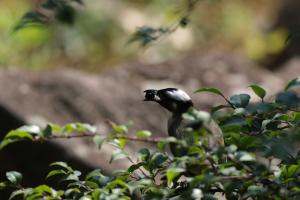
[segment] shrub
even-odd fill
[[[111,123],[112,134],[99,134],[95,127],[88,124],[76,123],[68,124],[62,127],[50,123],[43,129],[36,126],[24,126],[16,130],[10,131],[1,142],[0,149],[11,143],[26,140],[37,142],[56,138],[91,137],[100,150],[102,143],[109,143],[117,149],[112,153],[110,162],[120,159],[128,159],[131,163],[130,168],[116,171],[110,176],[102,174],[100,169],[96,169],[85,176],[64,162],[57,162],[50,164],[50,170],[46,178],[58,180],[56,186],[40,185],[34,187],[26,188],[22,186],[22,176],[19,172],[11,171],[6,174],[7,180],[0,181],[0,190],[9,187],[14,189],[11,195],[11,199],[21,195],[24,199],[78,199],[82,200],[97,199],[218,199],[221,195],[227,199],[300,199],[300,154],[296,147],[300,136],[299,131],[300,117],[299,98],[291,89],[300,85],[300,79],[293,79],[273,100],[265,101],[266,91],[258,85],[249,86],[260,99],[260,102],[251,103],[249,94],[238,94],[227,98],[216,88],[202,88],[195,92],[209,92],[221,96],[225,103],[211,109],[211,114],[223,130],[225,145],[212,148],[208,145],[207,137],[208,132],[204,128],[186,129],[193,140],[180,140],[171,137],[161,138],[152,138],[150,132],[145,130],[139,131],[133,136],[128,134],[128,126]],[[130,155],[124,151],[125,143],[138,140],[157,144],[157,150],[142,148],[134,155]],[[184,156],[177,157],[167,153],[165,150],[170,142],[186,147],[188,153]],[[200,120],[200,116],[194,115],[195,120]]]

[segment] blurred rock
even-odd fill
[[[201,87],[217,87],[227,96],[233,94],[246,92],[250,93],[249,85],[254,83],[264,86],[272,95],[282,88],[285,81],[272,73],[255,65],[241,55],[230,52],[228,53],[208,53],[204,55],[192,55],[159,64],[147,65],[137,63],[108,70],[98,75],[67,69],[50,72],[29,72],[13,69],[0,69],[0,104],[4,110],[0,109],[1,129],[7,131],[23,124],[37,124],[43,126],[48,122],[62,124],[70,122],[85,122],[99,126],[98,132],[105,133],[110,131],[105,122],[108,119],[118,123],[127,124],[131,119],[134,123],[129,133],[134,134],[134,130],[145,129],[152,131],[154,136],[166,134],[166,128],[167,112],[154,103],[143,101],[143,90],[150,88],[179,87],[187,91],[192,96],[195,106],[200,109],[209,110],[212,105],[224,103],[223,99],[209,94],[193,94],[193,91]],[[122,168],[128,164],[123,160],[112,164],[108,164],[112,147],[106,146],[99,152],[92,143],[90,139],[58,139],[44,144],[33,144],[28,142],[20,144],[12,145],[0,152],[0,162],[10,163],[6,165],[1,164],[1,175],[6,170],[18,170],[22,172],[26,171],[25,177],[40,177],[36,170],[42,170],[44,174],[50,162],[64,160],[81,169],[100,168],[109,173],[114,169]],[[128,151],[134,151],[149,144],[135,142],[129,144]],[[28,167],[33,165],[37,167]]]

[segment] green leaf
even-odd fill
[[[88,132],[95,133],[97,129],[96,128],[96,127],[89,124],[83,123],[69,123],[64,126],[62,131],[65,133],[74,133],[72,132],[83,133]]]
[[[131,165],[128,169],[127,171],[131,173],[138,169],[142,166],[146,164],[145,162],[139,162],[139,163]]]
[[[246,120],[243,117],[239,116],[234,116],[236,115],[232,116],[228,118],[221,123],[222,126],[236,126],[234,125],[240,126],[247,125],[247,124]]]
[[[30,26],[42,25],[46,22],[47,18],[43,15],[37,12],[26,12],[21,19],[14,28],[14,31],[17,31],[23,28]]]
[[[16,185],[21,183],[22,179],[22,174],[16,171],[10,171],[6,173],[6,176],[9,181],[13,184]]]
[[[6,182],[0,182],[0,190],[6,187],[7,186]]]
[[[136,133],[136,137],[141,138],[147,138],[151,136],[152,134],[150,131],[146,130],[142,130],[137,132]]]
[[[9,198],[9,200],[10,200],[20,195],[24,195],[25,193],[24,189],[20,189],[18,190],[14,190],[16,191],[12,192]]]
[[[167,137],[165,138],[164,138],[160,141],[157,143],[157,147],[161,150],[165,150],[164,149],[166,145],[167,144],[172,143],[176,143],[177,141],[178,140],[174,137]]]
[[[249,86],[254,92],[254,93],[262,99],[265,97],[266,93],[266,91],[261,87],[257,85],[253,85],[255,84]]]
[[[120,149],[124,149],[125,146],[128,140],[125,138],[120,138],[118,139],[119,143],[119,147]]]
[[[274,111],[277,108],[271,103],[256,103],[252,104],[249,104],[246,109],[247,111],[248,112],[253,115],[257,113],[258,114],[262,114]]]
[[[99,150],[100,149],[101,149],[102,144],[105,142],[106,138],[105,136],[100,135],[96,135],[93,137],[93,141]]]
[[[295,93],[293,92],[288,91],[286,92],[282,92],[277,95],[275,101],[278,105],[279,104],[287,106],[289,108],[297,108],[299,105],[299,99]]]
[[[61,174],[66,175],[67,173],[63,170],[54,170],[50,171],[46,177],[46,179],[50,178],[50,177],[58,175],[63,175]]]
[[[32,192],[32,199],[40,199],[36,197],[42,197],[46,195],[44,194],[48,194],[50,197],[50,195],[53,196],[57,196],[56,193],[57,195],[57,191],[56,191],[52,188],[46,185],[39,185],[39,186],[33,189]],[[25,199],[30,199],[29,197]]]
[[[294,79],[289,82],[285,88],[285,92],[286,91],[293,87],[298,86],[300,85],[300,77],[298,77]]]
[[[86,175],[85,180],[90,180],[94,178],[95,177],[100,177],[104,175],[102,174],[100,169],[96,169],[94,170],[88,174]]]
[[[299,168],[299,166],[294,164],[293,164],[289,166],[284,166],[282,169],[282,174],[285,178],[289,178],[293,176],[297,171]]]
[[[260,186],[252,185],[250,186],[249,186],[246,193],[246,197],[249,197],[262,196],[267,193],[268,189],[263,187],[264,186]]]
[[[230,103],[234,105],[235,107],[240,108],[244,108],[248,105],[250,100],[250,96],[247,94],[241,94],[237,95],[234,95],[230,97]]]
[[[119,149],[118,149],[113,152],[110,160],[109,163],[112,163],[113,161],[121,159],[126,158],[128,157],[127,153],[126,153],[123,151]]]
[[[146,148],[142,148],[144,149],[140,149],[138,152],[138,159],[142,161],[148,161],[150,157],[150,151]]]
[[[225,97],[221,91],[215,88],[202,88],[197,90],[193,93],[206,92],[207,92],[219,95],[223,97],[224,99]]]
[[[224,108],[228,108],[231,106],[225,105],[220,105],[213,107],[210,112],[212,114],[213,114],[218,111]]]
[[[177,177],[183,172],[186,170],[183,168],[178,168],[170,167],[172,168],[168,168],[166,174],[169,187],[170,186],[173,180]]]
[[[9,144],[16,142],[27,140],[33,140],[33,136],[29,133],[24,131],[21,131],[17,129],[17,130],[10,131],[4,138],[1,142],[0,145],[0,150],[2,149]]]
[[[161,153],[155,153],[152,158],[151,160],[151,164],[153,168],[157,168],[158,167],[162,164],[167,160],[168,160],[168,156],[165,155]]]
[[[76,170],[74,171],[72,171],[74,172],[66,176],[63,180],[66,181],[79,181],[79,177],[81,174],[81,172]]]
[[[237,160],[244,162],[251,161],[255,161],[255,156],[245,151],[240,151],[236,153],[236,156]]]
[[[113,129],[115,132],[120,134],[124,134],[128,132],[128,127],[125,125],[118,125],[114,123],[111,124]]]
[[[67,170],[69,172],[73,172],[73,170],[70,166],[69,167],[67,163],[63,162],[54,162],[49,165],[51,166],[57,166]]]
[[[41,128],[39,126],[33,125],[25,125],[27,126],[23,126],[17,129],[17,130],[22,131],[33,134],[39,135],[41,132]]]

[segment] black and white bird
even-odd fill
[[[149,89],[144,91],[145,95],[144,101],[153,101],[158,103],[165,108],[172,114],[168,121],[168,135],[179,139],[183,139],[184,135],[183,134],[181,129],[180,131],[180,126],[183,120],[183,114],[187,112],[189,109],[193,108],[193,103],[190,97],[187,93],[182,90],[175,88],[168,88],[164,89],[157,90],[153,89]],[[221,130],[217,124],[210,117],[209,113],[202,111],[197,111],[194,109],[195,113],[199,115],[205,116],[204,119],[201,123],[201,125],[208,129],[213,135],[213,140],[211,140],[209,145],[212,147],[223,144],[223,135]],[[170,148],[173,155],[178,156],[185,154],[182,149],[178,149],[178,145],[170,143]]]

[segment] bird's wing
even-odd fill
[[[157,95],[161,98],[168,100],[175,100],[181,102],[185,102],[191,100],[191,99],[188,94],[181,90],[176,88],[168,88],[160,90],[157,93]]]

